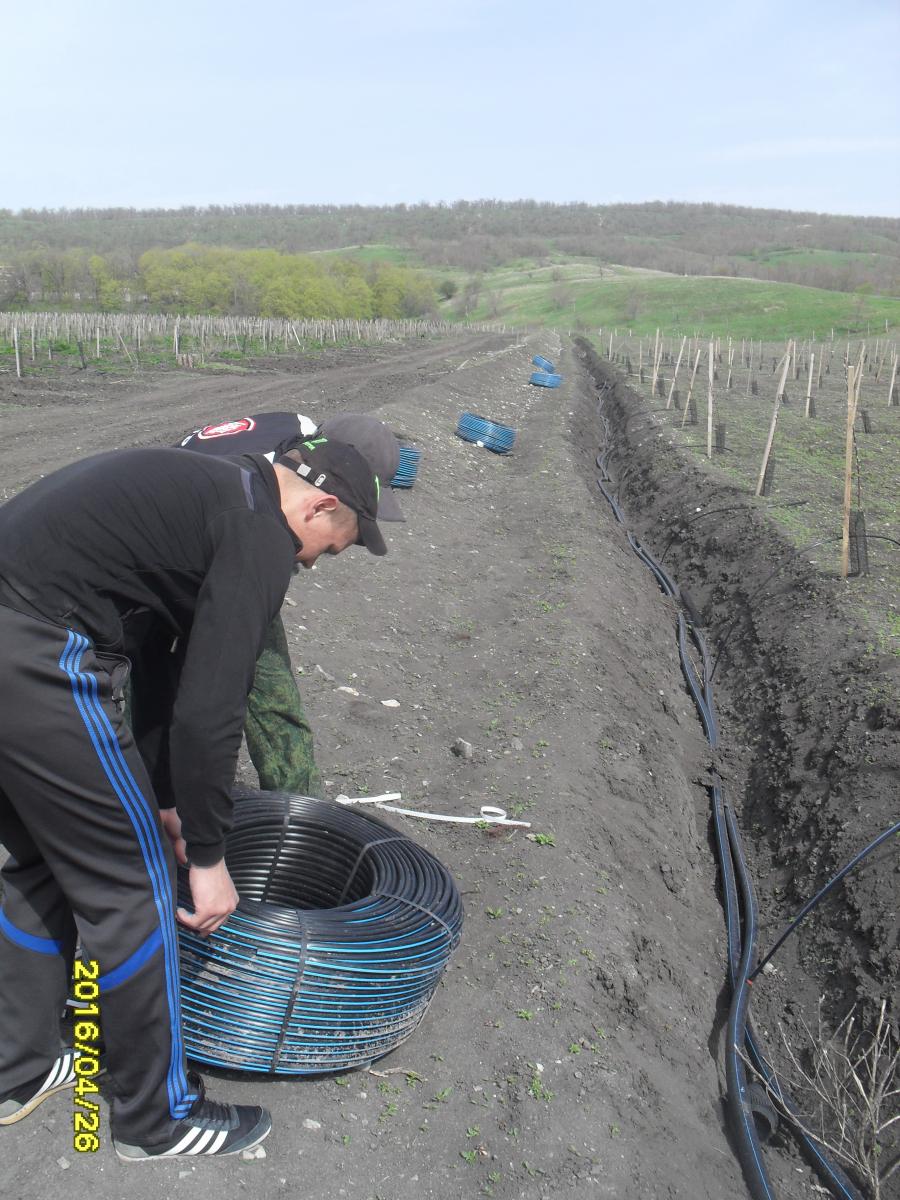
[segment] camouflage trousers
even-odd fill
[[[312,732],[303,710],[295,679],[283,623],[277,615],[267,630],[263,648],[257,662],[253,684],[248,699],[245,721],[245,735],[251,760],[257,772],[261,789],[289,791],[317,797],[322,795],[322,781],[314,761]]]

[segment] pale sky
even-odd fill
[[[5,7],[0,33],[0,110],[3,114],[0,208],[159,207],[256,202],[390,204],[488,198],[586,202],[699,201],[867,215],[900,216],[900,3],[896,0],[709,0],[605,2],[601,0],[269,0],[254,4],[233,0],[35,0]]]

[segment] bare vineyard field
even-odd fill
[[[741,493],[756,494],[781,378],[785,376],[770,453],[771,483],[757,501],[824,575],[840,576],[848,398],[847,365],[862,362],[858,409],[852,437],[852,508],[864,512],[868,563],[860,573],[855,555],[846,584],[849,596],[862,611],[878,650],[900,654],[900,503],[897,486],[900,455],[900,383],[895,344],[884,339],[795,343],[785,374],[786,343],[718,339],[620,336],[605,334],[594,343],[645,400],[648,409],[647,436],[667,437],[729,477]],[[709,378],[709,347],[713,347],[713,380]],[[710,513],[710,536],[715,535],[715,517]]]
[[[395,340],[458,333],[484,332],[495,328],[481,325],[460,326],[434,320],[376,320],[336,319],[292,320],[249,317],[180,316],[139,314],[56,312],[0,312],[0,373],[12,372],[18,377],[57,373],[61,366],[104,373],[143,368],[179,368],[239,372],[250,369],[252,359],[311,353],[328,346],[391,342]]]

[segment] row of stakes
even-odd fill
[[[501,454],[509,453],[515,441],[516,430],[486,419],[476,414],[462,413],[459,419],[456,432],[461,439]],[[854,511],[851,515],[850,543],[852,574],[868,574],[868,558],[864,511]],[[416,478],[422,451],[412,447],[401,446],[398,470],[390,482],[391,487],[412,488]],[[554,373],[552,362],[536,354],[531,361],[541,369],[531,375],[530,382],[536,386],[558,387],[563,376]],[[774,478],[774,458],[769,458],[760,495],[765,496],[771,495]],[[725,451],[726,426],[724,422],[715,425],[715,448],[720,453]]]

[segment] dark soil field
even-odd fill
[[[615,1198],[622,1200],[721,1200],[748,1196],[724,1120],[725,933],[710,832],[708,781],[715,765],[741,818],[760,903],[763,948],[826,878],[897,818],[897,660],[876,651],[845,617],[839,594],[726,479],[692,463],[641,419],[642,401],[620,381],[606,395],[616,448],[611,466],[630,528],[667,564],[720,656],[715,681],[723,745],[714,760],[684,683],[677,652],[673,608],[632,550],[597,487],[598,386],[617,377],[588,350],[551,334],[527,338],[483,334],[258,362],[252,374],[158,373],[95,376],[89,370],[20,381],[0,374],[3,498],[69,460],[100,449],[172,441],[200,423],[270,409],[373,411],[422,452],[417,482],[400,497],[408,522],[384,527],[391,553],[380,561],[355,548],[293,581],[283,613],[329,796],[400,792],[407,807],[472,817],[487,803],[533,823],[527,831],[386,818],[429,848],[453,872],[467,909],[462,941],[418,1031],[374,1069],[334,1078],[209,1077],[211,1094],[270,1106],[276,1124],[261,1160],[155,1164],[142,1171],[119,1165],[107,1139],[94,1157],[71,1149],[71,1101],[63,1094],[0,1136],[0,1194],[19,1200],[59,1200],[79,1192],[96,1200],[304,1196],[369,1200]],[[897,841],[878,850],[792,938],[754,989],[754,1016],[775,1047],[779,1021],[795,1036],[822,993],[829,1013],[898,993]],[[791,1142],[778,1134],[765,1153],[777,1197],[793,1200],[822,1194]],[[465,410],[517,428],[515,452],[505,458],[459,440],[453,430]],[[531,355],[549,356],[566,377],[559,391],[530,387]],[[714,527],[692,518],[699,512],[728,506]],[[471,760],[451,752],[460,737],[475,747]]]
[[[770,491],[759,503],[811,564],[824,576],[839,577],[847,411],[846,354],[855,365],[866,352],[855,431],[852,478],[852,508],[864,512],[867,537],[867,571],[853,574],[841,587],[857,621],[866,626],[876,649],[900,655],[900,496],[897,485],[900,456],[900,405],[889,403],[891,387],[890,342],[873,337],[848,341],[802,342],[786,379],[785,400],[779,409],[771,457],[773,476]],[[724,450],[713,449],[713,465],[739,490],[754,494],[771,421],[785,343],[755,343],[752,373],[735,344],[731,371],[723,338],[714,383],[713,423],[724,426]],[[664,429],[677,445],[698,458],[707,459],[708,346],[701,344],[702,358],[693,391],[698,424],[684,423],[683,405],[689,388],[693,355],[688,348],[678,374],[678,404],[666,407],[680,340],[674,338],[661,370],[660,394],[651,397],[652,370],[645,365],[653,350],[653,338],[643,340],[644,380],[639,377],[639,338],[614,339],[614,365],[645,400],[648,410],[662,418],[657,430]],[[806,392],[810,390],[810,416],[806,417]],[[812,382],[809,377],[810,354],[813,358]]]

